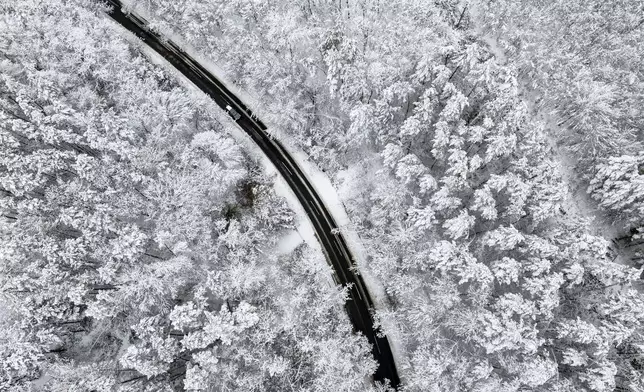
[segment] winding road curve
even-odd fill
[[[393,387],[397,388],[400,383],[388,339],[376,335],[370,311],[373,307],[373,302],[365,287],[362,277],[356,273],[353,259],[343,236],[336,231],[337,225],[307,177],[279,141],[268,135],[266,126],[232,93],[216,78],[201,65],[189,56],[170,40],[163,38],[148,28],[145,20],[132,13],[123,13],[121,1],[116,0],[106,0],[111,7],[110,17],[137,36],[151,48],[157,52],[200,89],[207,94],[224,110],[229,107],[239,114],[234,116],[233,110],[229,112],[238,125],[249,135],[276,167],[298,199],[312,223],[327,258],[334,270],[334,279],[336,283],[348,288],[349,297],[345,304],[346,310],[353,325],[354,331],[359,332],[366,336],[372,345],[372,352],[379,365],[374,377],[378,382],[388,379]]]

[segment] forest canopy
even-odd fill
[[[640,275],[644,258],[644,118],[641,110],[644,97],[644,1],[428,1],[385,1],[150,0],[125,2],[162,34],[175,37],[221,69],[226,79],[253,97],[258,115],[329,175],[366,253],[357,268],[371,273],[384,288],[386,305],[373,311],[381,332],[396,339],[397,364],[405,391],[589,391],[644,391],[644,305]],[[69,0],[52,5],[23,1],[0,6],[0,230],[2,325],[0,387],[18,391],[166,390],[363,391],[372,388],[369,378],[376,366],[365,338],[354,334],[342,308],[344,294],[327,284],[330,273],[322,254],[304,246],[283,255],[275,249],[281,237],[293,228],[296,218],[284,200],[277,197],[262,167],[229,135],[230,127],[212,103],[183,86],[166,67],[153,65],[104,14],[105,6],[91,0]]]

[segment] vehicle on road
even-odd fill
[[[236,121],[237,121],[241,118],[241,114],[234,109],[229,105],[226,105],[225,110],[226,108],[227,113]]]

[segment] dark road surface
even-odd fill
[[[389,343],[386,337],[377,337],[373,329],[373,322],[370,311],[373,307],[373,302],[365,287],[362,277],[356,274],[352,258],[345,240],[341,234],[333,234],[332,230],[338,226],[311,184],[300,168],[280,143],[266,133],[266,126],[252,114],[250,110],[215,77],[172,42],[149,30],[145,20],[131,13],[123,13],[119,0],[106,0],[113,8],[109,14],[114,20],[133,33],[163,57],[173,66],[224,109],[228,106],[234,109],[240,116],[231,115],[236,122],[253,140],[276,167],[298,199],[312,223],[327,258],[333,268],[335,282],[349,289],[349,298],[344,305],[355,330],[366,336],[372,345],[372,352],[379,365],[373,379],[379,381],[389,379],[392,386],[397,388],[400,383]]]

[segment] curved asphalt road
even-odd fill
[[[376,337],[370,311],[374,306],[361,277],[355,273],[354,263],[342,234],[332,234],[332,229],[337,228],[336,223],[311,184],[293,159],[279,142],[266,133],[266,126],[234,95],[218,80],[202,66],[185,53],[174,43],[149,30],[145,20],[131,13],[123,13],[120,0],[105,0],[113,7],[109,14],[114,20],[133,33],[158,53],[216,102],[222,108],[231,107],[241,115],[235,122],[249,135],[276,167],[297,197],[311,221],[327,258],[333,268],[336,283],[349,288],[349,300],[344,304],[355,331],[363,333],[372,345],[372,352],[379,365],[373,379],[380,381],[390,380],[392,386],[397,388],[400,382],[387,337]]]

